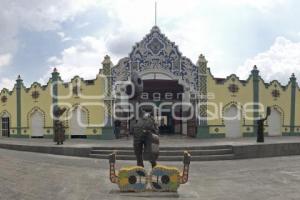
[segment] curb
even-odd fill
[[[274,144],[265,144],[243,145],[234,145],[230,147],[232,147],[234,156],[230,160],[242,159],[263,158],[269,157],[288,156],[300,155],[300,143],[278,143]],[[23,151],[41,153],[69,156],[82,157],[89,157],[93,147],[70,147],[56,146],[58,147],[52,146],[31,146],[27,145],[9,144],[0,144],[0,148],[10,150]]]

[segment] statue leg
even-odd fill
[[[137,161],[137,165],[143,167],[144,167],[143,160],[143,154],[142,156],[143,150],[143,143],[140,139],[139,141],[135,141],[134,146],[134,150]]]

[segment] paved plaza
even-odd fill
[[[110,183],[108,176],[108,164],[106,160],[61,156],[8,150],[0,149],[0,200],[17,200],[22,199],[26,200],[55,199],[79,200],[132,199],[192,199],[215,200],[286,200],[299,199],[300,193],[300,156],[226,161],[196,162],[191,163],[191,170],[189,183],[180,187],[178,194],[166,194],[154,193],[151,198],[148,193],[135,194],[117,193],[117,186]],[[117,161],[117,167],[135,164],[132,162]],[[170,163],[164,162],[161,164],[167,164],[181,167],[181,163]]]

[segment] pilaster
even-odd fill
[[[21,90],[23,86],[23,81],[20,76],[21,75],[19,75],[16,81],[16,100],[17,106],[16,104],[17,121],[16,119],[17,123],[17,135],[20,136],[21,134],[21,122],[22,118],[21,113],[21,100],[22,100],[21,98],[22,94]]]
[[[200,117],[197,129],[197,137],[200,138],[204,138],[209,137],[209,131],[207,119],[207,63],[208,63],[204,55],[201,54],[197,62],[198,70],[198,76],[199,84],[198,89],[200,94],[200,98],[198,99],[198,103],[200,103],[199,117]]]

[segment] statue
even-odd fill
[[[138,120],[133,129],[134,140],[133,144],[138,166],[144,167],[143,158],[151,162],[152,168],[156,166],[157,164],[156,160],[157,161],[159,154],[159,138],[157,134],[158,130],[158,129],[153,118],[151,117],[149,113],[144,112],[143,117]]]
[[[133,166],[120,169],[118,175],[115,170],[116,154],[115,152],[109,156],[110,172],[110,181],[118,185],[121,192],[143,192],[147,190],[147,183],[151,184],[152,191],[163,192],[176,192],[181,184],[185,184],[188,180],[189,167],[191,158],[190,154],[188,152],[184,152],[184,168],[182,173],[175,167],[164,166],[156,164],[159,156],[159,144],[158,129],[154,119],[151,114],[141,110],[142,118],[135,116],[131,123],[130,132],[134,135],[133,147],[137,162],[137,166]],[[131,96],[130,101],[138,100],[139,96],[143,90],[143,82],[136,72],[133,72],[131,78],[132,85],[127,85],[125,91],[128,96]],[[144,168],[144,159],[149,161],[152,166],[152,170],[149,176]]]
[[[135,154],[137,161],[138,166],[144,167],[143,159],[149,160],[153,168],[157,165],[157,161],[159,153],[159,144],[158,129],[154,120],[150,113],[144,112],[146,111],[141,110],[142,115],[141,119],[136,116],[134,117],[138,119],[134,125],[133,123],[131,128],[133,131],[134,140],[133,145]],[[126,88],[126,94],[131,97],[130,101],[138,100],[139,96],[143,91],[143,82],[137,73],[133,72],[131,76],[131,83],[133,84]]]
[[[63,114],[66,110],[66,108],[62,108],[56,107],[54,110],[54,118],[55,116],[54,125],[54,142],[58,143],[56,144],[58,145],[62,145],[65,140],[65,132],[63,122],[58,119],[63,115]]]
[[[267,113],[265,118],[260,118],[262,119],[257,120],[257,142],[259,143],[263,143],[264,141],[264,121],[267,120],[268,117],[271,113],[271,108],[269,107],[267,107]]]

